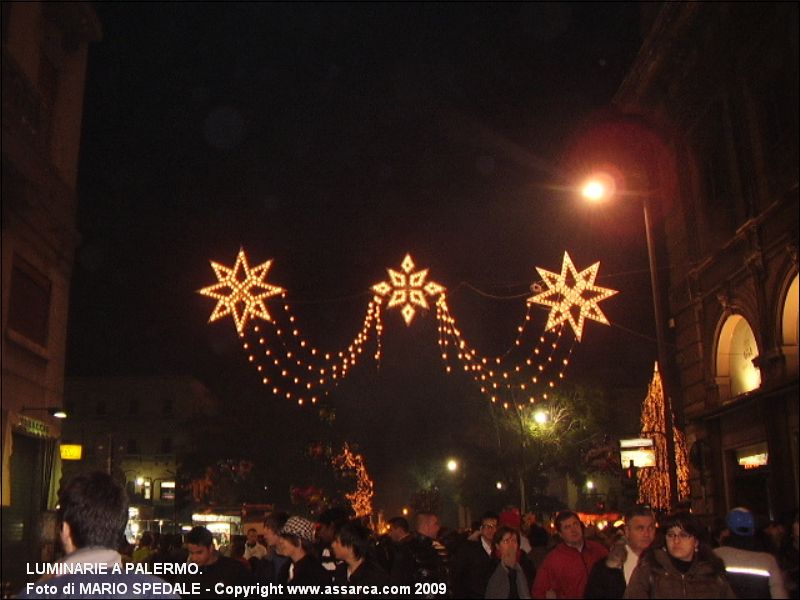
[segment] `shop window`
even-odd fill
[[[717,353],[716,378],[720,393],[720,398],[724,400],[732,398],[756,389],[761,386],[761,373],[753,361],[758,357],[759,353],[754,333],[746,319],[740,315],[732,315],[724,323],[718,340]]]
[[[12,268],[8,320],[8,328],[42,347],[47,347],[48,329],[51,295],[51,281],[27,262],[15,255]]]

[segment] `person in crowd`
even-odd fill
[[[605,559],[609,552],[603,545],[584,538],[584,526],[575,512],[567,510],[559,513],[554,521],[561,541],[546,556],[536,574],[531,594],[533,598],[582,598],[590,571],[597,561]]]
[[[605,560],[597,562],[592,569],[585,591],[585,598],[589,599],[612,598],[622,598],[626,587],[630,579],[642,553],[650,547],[654,541],[656,533],[656,522],[654,513],[650,507],[639,505],[627,511],[624,517],[625,524],[623,530],[623,536],[614,544]]]
[[[780,566],[783,568],[785,584],[787,591],[792,599],[798,599],[798,570],[800,566],[800,554],[799,550],[800,536],[800,521],[798,517],[798,512],[795,512],[793,520],[790,527],[790,534],[785,541],[784,545],[779,556]]]
[[[267,548],[258,541],[258,531],[254,528],[249,528],[246,533],[246,539],[243,557],[247,562],[252,558],[261,559],[265,558],[267,554]]]
[[[726,520],[730,533],[723,545],[713,551],[723,560],[729,581],[738,599],[760,598],[787,599],[788,595],[784,585],[783,576],[776,559],[756,536],[756,522],[754,514],[746,508],[736,507],[728,513]]]
[[[334,572],[333,582],[338,585],[367,586],[377,586],[381,588],[389,583],[389,576],[369,555],[371,546],[370,531],[357,521],[353,520],[342,525],[337,529],[332,544],[334,555],[341,563]]]
[[[259,582],[279,584],[286,584],[288,580],[291,561],[288,557],[280,555],[277,550],[280,539],[280,531],[289,519],[289,515],[284,512],[274,512],[266,516],[264,523],[264,536],[268,553],[265,558],[255,563],[254,575]]]
[[[326,585],[331,583],[331,573],[324,568],[316,557],[313,549],[315,533],[315,524],[310,520],[297,516],[292,516],[286,522],[280,532],[277,550],[279,554],[288,557],[291,561],[288,578],[288,585]]]
[[[188,561],[197,564],[199,568],[199,573],[182,575],[178,580],[183,583],[200,582],[201,597],[213,598],[222,596],[215,593],[214,587],[218,582],[227,585],[246,585],[251,583],[250,573],[242,563],[217,551],[214,546],[214,540],[211,531],[202,526],[196,526],[186,535],[186,545],[188,552]]]
[[[107,474],[101,471],[75,476],[60,489],[57,513],[59,526],[58,535],[65,554],[59,562],[65,565],[76,564],[106,565],[107,573],[69,573],[43,576],[38,583],[46,583],[56,592],[45,595],[24,589],[15,597],[20,598],[81,598],[86,594],[80,589],[80,584],[125,584],[126,592],[122,592],[122,586],[117,585],[104,598],[134,597],[127,592],[133,589],[134,584],[167,584],[165,580],[152,575],[122,572],[113,573],[114,565],[122,565],[122,559],[117,549],[128,520],[128,499],[124,489]],[[180,598],[179,594],[169,593],[152,594],[139,594],[137,598]],[[73,592],[69,592],[69,584],[73,584]]]
[[[450,558],[448,550],[439,537],[441,527],[438,515],[432,512],[422,511],[416,514],[416,535],[412,543],[412,548],[416,565],[415,582],[429,582],[446,583],[448,590],[452,589],[450,578]]]
[[[527,532],[527,536],[531,546],[531,550],[528,555],[535,568],[538,569],[547,553],[550,536],[546,529],[537,522],[537,518],[535,514],[528,512],[522,522],[522,526]]]
[[[787,532],[786,527],[779,521],[775,520],[771,520],[760,530],[768,544],[766,550],[777,557],[785,541]]]
[[[153,534],[149,531],[144,531],[140,537],[139,542],[132,555],[133,562],[140,563],[146,562],[154,551],[154,541]]]
[[[331,545],[335,535],[336,530],[350,519],[351,515],[350,511],[341,507],[332,507],[320,513],[316,520],[315,549],[315,553],[320,559],[322,566],[332,574],[339,563],[334,557]]]
[[[246,541],[235,535],[231,542],[230,558],[231,558],[239,562],[250,572],[252,572],[251,562],[244,558]],[[254,558],[254,561],[259,560]]]
[[[628,583],[623,597],[634,599],[659,598],[710,599],[732,599],[736,597],[727,579],[724,564],[708,545],[701,541],[704,537],[703,527],[688,513],[676,513],[668,517],[662,525],[665,535],[664,547],[655,544],[643,553]]]
[[[392,561],[389,572],[390,585],[405,585],[412,586],[415,581],[415,574],[417,566],[413,550],[414,537],[411,533],[408,521],[403,517],[394,517],[388,521],[389,529],[389,536],[392,542]]]
[[[466,541],[454,557],[452,563],[453,595],[458,598],[483,598],[490,578],[496,567],[495,546],[494,540],[498,527],[499,515],[493,512],[486,512],[481,516],[477,539]]]
[[[488,599],[530,599],[530,585],[525,573],[519,562],[519,557],[524,554],[520,548],[520,535],[516,528],[508,526],[500,526],[497,530],[492,544],[496,547],[499,559],[488,581],[484,596]]]

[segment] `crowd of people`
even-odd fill
[[[289,590],[288,586],[337,586],[338,595],[363,597],[366,589],[377,595],[416,597],[495,598],[798,598],[798,518],[796,513],[790,530],[775,521],[759,529],[755,515],[743,506],[729,512],[723,526],[708,530],[687,510],[659,517],[648,506],[636,506],[625,514],[622,523],[599,530],[584,524],[576,512],[563,510],[544,528],[531,513],[523,516],[515,509],[484,513],[469,531],[443,529],[436,513],[417,512],[412,523],[400,516],[390,519],[384,532],[377,534],[343,508],[331,508],[312,519],[276,511],[266,516],[261,533],[252,527],[223,550],[218,549],[211,531],[199,525],[183,536],[143,532],[135,549],[119,544],[127,519],[127,500],[123,489],[104,473],[75,477],[60,492],[61,541],[66,554],[62,562],[94,561],[109,565],[129,562],[151,565],[171,563],[197,566],[194,570],[157,575],[126,571],[122,574],[89,575],[91,581],[149,584],[162,591],[149,597],[172,598],[190,588],[194,597],[230,596],[230,586],[268,585],[272,596]],[[57,585],[47,596],[29,586],[19,597],[70,597],[63,584],[88,575],[62,574],[41,578]],[[102,597],[148,597],[142,594],[126,595],[118,591]],[[177,587],[157,588],[155,582],[164,582]]]

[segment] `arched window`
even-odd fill
[[[743,316],[736,314],[727,318],[720,332],[717,348],[717,358],[716,373],[721,399],[725,400],[748,392],[758,388],[761,384],[761,377],[760,370],[754,365],[753,361],[759,354],[754,333],[748,322]]]
[[[798,307],[799,303],[798,294],[798,276],[796,275],[790,285],[784,302],[781,322],[782,334],[782,350],[785,357],[787,370],[791,374],[796,374],[798,370]]]

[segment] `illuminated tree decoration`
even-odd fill
[[[598,306],[599,302],[617,293],[618,291],[594,285],[599,267],[599,261],[578,273],[568,253],[565,251],[561,272],[556,274],[539,267],[537,269],[548,289],[529,298],[527,303],[537,303],[551,307],[545,330],[549,330],[564,322],[569,322],[579,342],[581,339],[584,323],[587,318],[608,325],[608,320]]]
[[[413,272],[415,266],[410,254],[407,254],[401,264],[402,272],[386,268],[389,275],[389,281],[383,281],[370,288],[381,297],[389,296],[388,307],[391,308],[402,305],[401,313],[408,327],[411,323],[415,314],[414,305],[427,310],[429,306],[425,296],[435,296],[444,294],[446,288],[435,282],[431,281],[425,282],[429,269]]]
[[[665,433],[666,429],[664,395],[662,380],[656,363],[654,369],[654,374],[648,389],[648,394],[643,403],[641,419],[641,437],[653,440],[656,466],[639,469],[637,473],[639,494],[639,502],[650,504],[654,509],[665,510],[670,509],[670,487],[669,470],[670,466],[668,462]],[[683,500],[689,496],[688,465],[685,435],[673,426],[673,434],[678,485],[678,499]]]
[[[283,292],[282,288],[268,284],[264,280],[271,264],[271,260],[251,268],[248,263],[244,250],[240,248],[234,266],[230,268],[211,260],[211,264],[219,283],[200,289],[198,293],[216,299],[217,303],[210,317],[209,323],[228,315],[232,315],[237,332],[242,335],[249,317],[257,317],[268,321],[272,321],[265,303],[265,299]]]
[[[374,493],[374,484],[367,472],[363,456],[352,451],[347,443],[344,443],[342,453],[332,458],[333,466],[343,472],[354,472],[356,477],[356,491],[344,495],[351,504],[356,518],[367,517],[373,513],[372,500]]]

